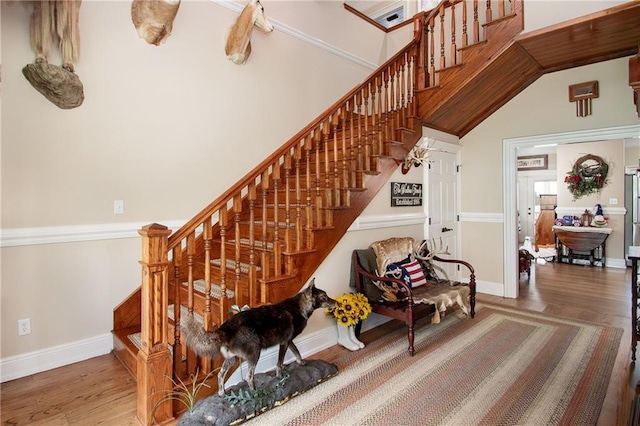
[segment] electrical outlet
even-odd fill
[[[28,335],[31,334],[31,325],[30,318],[25,318],[27,319],[22,319],[18,320],[18,336]]]
[[[618,203],[618,199],[616,198],[610,198],[609,200],[609,204],[612,205],[617,205]]]
[[[114,200],[113,205],[113,210],[114,214],[124,214],[124,201],[122,200]]]

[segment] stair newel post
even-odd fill
[[[428,76],[426,59],[428,56],[428,49],[427,45],[428,37],[428,29],[425,23],[425,14],[418,14],[414,20],[414,38],[418,40],[418,44],[416,60],[417,63],[415,67],[415,86],[418,90],[426,88],[428,84]]]
[[[173,419],[172,402],[168,400],[160,403],[161,399],[168,393],[172,391],[172,362],[168,342],[168,288],[169,280],[168,237],[172,232],[165,226],[154,223],[143,227],[138,232],[142,239],[142,258],[140,262],[142,267],[141,332],[141,347],[137,355],[137,419],[144,425],[152,423],[151,413],[155,409],[154,416],[156,423],[163,423]]]
[[[406,126],[406,110],[408,98],[407,94],[408,76],[408,63],[409,59],[408,52],[405,52],[403,55],[402,61],[399,65],[400,90],[400,108],[399,127]]]
[[[364,125],[363,133],[364,135],[364,150],[365,166],[367,170],[375,170],[376,168],[374,162],[371,161],[372,157],[372,145],[371,136],[369,132],[369,99],[370,93],[368,84],[364,84],[362,88],[362,103],[360,107],[360,111]]]
[[[370,170],[366,167],[366,158],[364,154],[364,147],[362,135],[362,126],[361,121],[362,117],[361,102],[361,91],[358,91],[355,95],[354,104],[354,108],[353,112],[356,116],[355,129],[356,127],[357,149],[357,168],[360,170],[366,171]]]
[[[249,306],[256,306],[258,302],[257,287],[257,272],[255,246],[255,204],[257,196],[256,186],[254,182],[251,182],[248,187],[248,192],[247,196],[249,201],[249,272],[248,276],[249,282]]]

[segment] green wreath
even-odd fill
[[[567,188],[572,195],[574,201],[584,196],[599,192],[608,182],[607,176],[609,168],[608,164],[599,156],[587,154],[581,157],[575,162],[572,170],[568,172],[564,180],[567,185]]]

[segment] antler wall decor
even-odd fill
[[[429,152],[436,150],[433,146],[435,143],[435,139],[429,138],[420,144],[413,147],[407,154],[404,158],[402,162],[401,168],[402,174],[406,174],[412,166],[417,167],[428,161],[429,156]]]

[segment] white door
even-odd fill
[[[434,151],[430,155],[430,161],[426,180],[428,189],[427,206],[428,225],[426,238],[438,243],[442,242],[442,249],[448,248],[449,255],[438,255],[442,257],[460,258],[457,245],[458,237],[458,215],[457,172],[457,156],[454,152]],[[443,264],[448,277],[452,279],[458,278],[458,272],[455,265]]]

